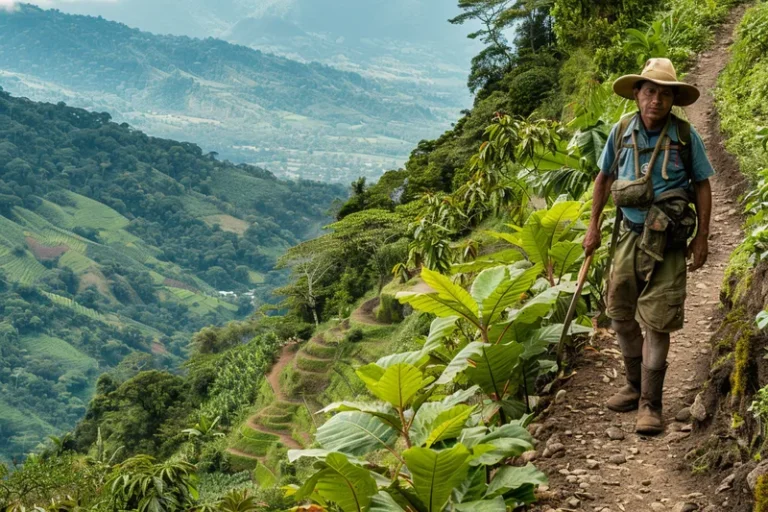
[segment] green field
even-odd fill
[[[77,370],[86,373],[97,370],[99,365],[97,361],[89,356],[81,352],[64,340],[54,337],[42,334],[36,335],[29,335],[21,337],[20,342],[21,346],[27,351],[29,356],[39,360],[45,360],[57,363],[64,371]]]
[[[29,251],[25,251],[19,255],[9,248],[5,246],[0,245],[0,267],[12,281],[19,282],[23,284],[31,284],[38,280],[47,270],[42,264],[35,259]]]
[[[75,313],[86,316],[95,320],[103,321],[104,319],[102,314],[92,309],[86,307],[69,298],[58,295],[45,291],[41,291],[41,293],[51,299],[55,303],[72,309]]]
[[[204,315],[213,311],[220,311],[221,313],[222,308],[233,313],[237,311],[237,306],[210,296],[199,294],[185,289],[170,287],[164,288],[170,292],[171,297],[188,306],[191,310],[197,314]]]

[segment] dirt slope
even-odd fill
[[[722,278],[730,253],[743,237],[737,199],[744,185],[735,161],[723,148],[713,96],[717,76],[728,61],[727,47],[731,42],[734,28],[744,13],[744,6],[734,10],[716,35],[714,47],[700,56],[696,66],[685,80],[701,88],[702,97],[696,104],[686,109],[686,113],[706,143],[709,156],[718,174],[713,180],[713,212],[709,260],[705,267],[689,276],[685,329],[673,335],[665,391],[665,407],[666,433],[654,438],[639,436],[634,433],[635,413],[617,414],[604,408],[605,401],[623,382],[623,370],[617,343],[609,331],[598,337],[596,351],[589,351],[577,368],[577,373],[565,387],[565,393],[541,421],[536,437],[540,440],[536,464],[550,475],[550,490],[543,493],[548,498],[532,509],[538,511],[557,509],[589,512],[700,511],[712,512],[728,510],[727,493],[719,493],[711,477],[694,477],[684,456],[699,440],[682,412],[680,422],[674,418],[680,411],[691,404],[707,375],[710,356],[710,339],[719,323],[718,306]]]

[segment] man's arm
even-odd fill
[[[694,184],[695,201],[698,220],[698,226],[697,233],[688,248],[686,256],[689,257],[693,256],[693,262],[689,267],[689,271],[694,271],[702,267],[706,262],[708,255],[708,239],[710,226],[711,206],[712,202],[711,191],[711,187],[709,179],[705,179]]]
[[[601,232],[600,219],[604,208],[608,200],[612,184],[616,176],[600,172],[595,181],[593,193],[590,224],[583,242],[586,257],[590,255],[601,245]]]

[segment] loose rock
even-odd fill
[[[691,416],[691,412],[690,407],[684,407],[678,411],[675,417],[676,421],[684,423],[690,420]]]
[[[747,482],[750,490],[754,491],[757,481],[759,477],[768,473],[768,460],[760,462],[748,475],[747,478]]]
[[[609,457],[609,462],[613,464],[617,464],[618,465],[626,463],[626,457],[622,454],[616,454]]]
[[[690,502],[678,502],[674,508],[674,512],[696,512],[699,508],[697,504]]]
[[[612,440],[622,440],[626,437],[625,436],[624,432],[620,429],[616,427],[609,427],[606,431],[606,435]]]
[[[727,477],[721,482],[716,491],[716,494],[730,490],[735,479],[736,475],[733,473]]]
[[[573,508],[577,508],[581,505],[581,501],[577,498],[573,497],[569,499],[566,502],[569,507]]]
[[[700,422],[705,420],[707,416],[707,412],[703,404],[703,399],[701,393],[697,394],[693,404],[690,408],[691,416],[695,419]]]
[[[558,454],[564,454],[564,444],[556,442],[548,445],[543,452],[542,456],[546,458],[555,456]]]

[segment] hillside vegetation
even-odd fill
[[[2,458],[23,455],[47,435],[71,429],[83,415],[99,374],[123,363],[129,373],[148,366],[171,367],[186,356],[190,334],[213,322],[217,324],[246,315],[271,297],[270,291],[285,279],[273,270],[277,255],[303,239],[314,236],[325,221],[325,213],[333,199],[344,194],[341,189],[309,182],[284,182],[258,168],[219,161],[193,144],[152,138],[125,125],[113,124],[107,114],[95,114],[65,106],[30,102],[0,91],[0,297],[0,385],[2,392],[0,421]],[[146,360],[133,358],[133,353],[146,353]],[[233,292],[223,299],[218,292]]]
[[[373,177],[404,160],[410,147],[425,134],[439,133],[459,108],[443,98],[386,82],[376,82],[317,63],[305,64],[211,38],[203,39],[149,34],[102,18],[70,15],[22,4],[16,11],[0,11],[0,83],[10,92],[43,101],[63,101],[95,111],[109,111],[118,119],[155,135],[194,141],[235,161],[265,164],[272,170],[303,178],[347,182],[361,173]]]
[[[325,234],[292,247],[279,260],[279,267],[291,269],[291,282],[279,289],[287,314],[198,332],[187,376],[145,371],[125,380],[104,381],[80,426],[63,442],[52,444],[2,481],[7,501],[27,505],[59,498],[74,486],[70,499],[82,505],[140,510],[156,502],[165,510],[253,510],[414,511],[527,510],[546,493],[547,476],[535,466],[535,418],[547,407],[558,407],[555,391],[570,375],[586,344],[584,337],[604,320],[606,243],[596,254],[576,304],[572,328],[561,337],[583,257],[581,244],[590,212],[591,184],[611,125],[635,107],[610,92],[613,77],[638,70],[649,57],[668,56],[683,73],[710,41],[711,31],[737,2],[681,0],[574,3],[560,0],[547,4],[489,0],[460,1],[464,15],[453,21],[486,20],[483,30],[475,34],[486,46],[474,60],[468,84],[476,94],[475,107],[438,139],[419,143],[404,169],[390,171],[372,186],[364,178],[352,183],[352,194]],[[742,134],[740,104],[759,105],[760,57],[768,32],[759,29],[751,42],[738,42],[736,61],[746,66],[723,76],[724,101],[734,97],[730,130]],[[726,378],[745,407],[756,391],[748,363],[764,346],[742,335],[723,348],[737,364]],[[764,456],[765,389],[751,407],[761,434],[739,452],[739,463]],[[33,495],[19,496],[18,491],[44,471],[54,476]],[[748,276],[765,251],[760,241],[738,267]],[[746,153],[762,148],[758,132],[745,128]],[[74,478],[68,469],[80,464],[90,470]],[[604,233],[607,240],[614,211],[607,209]],[[269,371],[266,364],[281,344],[281,355]],[[761,5],[743,23],[763,19]],[[768,484],[762,478],[755,492],[759,499]],[[503,37],[508,28],[516,35],[512,43]],[[161,479],[162,485],[131,485]],[[756,325],[761,329],[767,324],[764,312]],[[135,435],[144,423],[153,429]],[[142,415],[153,418],[134,426]]]

